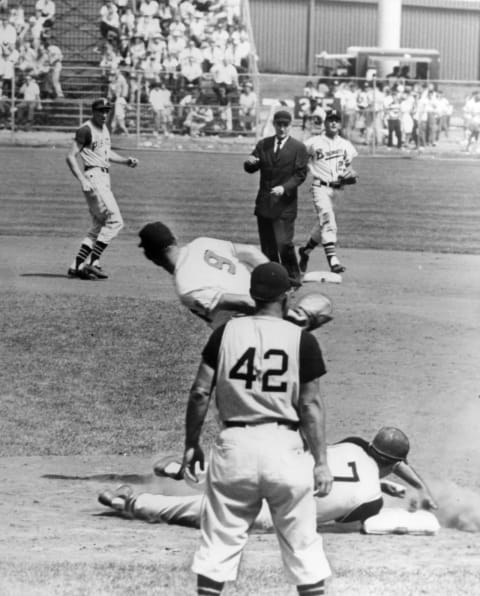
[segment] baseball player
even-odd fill
[[[319,380],[325,371],[321,350],[313,335],[283,319],[288,307],[291,282],[286,269],[278,263],[268,262],[258,266],[251,272],[250,295],[255,301],[255,313],[251,316],[233,318],[212,333],[203,351],[197,374],[192,386],[187,407],[184,459],[185,475],[195,478],[195,464],[204,465],[204,455],[199,440],[213,390],[221,429],[210,455],[200,524],[201,542],[191,569],[197,574],[197,593],[219,595],[226,581],[235,581],[249,529],[260,511],[263,499],[267,501],[277,535],[284,565],[291,582],[295,584],[300,595],[319,596],[324,594],[324,580],[331,574],[320,536],[316,531],[314,489],[318,495],[326,495],[331,491],[332,477],[327,464],[325,437],[325,412]],[[304,450],[305,443],[309,446],[310,454]]]
[[[330,110],[325,119],[325,130],[323,134],[313,136],[305,142],[309,159],[308,166],[313,178],[311,190],[315,210],[318,218],[305,245],[299,248],[299,266],[302,273],[306,271],[310,253],[318,244],[322,243],[331,272],[342,274],[346,269],[340,262],[336,254],[337,226],[332,202],[336,191],[345,185],[356,183],[357,175],[351,167],[352,160],[357,156],[357,151],[350,142],[339,135],[341,123],[341,114],[335,110]]]
[[[111,149],[110,135],[105,122],[112,107],[107,99],[101,98],[92,102],[92,116],[76,132],[74,141],[66,159],[68,166],[75,177],[79,181],[86,200],[92,220],[92,225],[68,271],[68,277],[91,280],[104,279],[108,277],[99,264],[100,257],[111,241],[123,227],[123,220],[117,203],[111,189],[109,170],[111,162],[125,165],[133,168],[137,166],[138,160],[133,157],[123,157]],[[83,170],[79,167],[78,155],[83,163]]]
[[[144,251],[145,257],[172,274],[176,292],[182,304],[214,328],[218,327],[236,313],[251,314],[254,309],[254,302],[249,293],[251,269],[269,260],[256,246],[206,237],[197,238],[181,248],[171,230],[161,222],[153,222],[144,226],[140,232],[140,246]],[[303,297],[295,308],[289,309],[288,316],[290,321],[313,330],[331,320],[332,305],[328,298],[319,294],[311,294]]]
[[[394,532],[399,527],[405,527],[405,512],[392,508],[384,508],[382,493],[403,499],[407,493],[404,485],[388,480],[386,476],[393,474],[417,491],[415,500],[421,510],[425,511],[438,509],[427,485],[407,461],[410,441],[402,431],[393,427],[383,427],[376,434],[371,442],[359,437],[348,437],[335,444],[327,446],[327,461],[333,476],[332,490],[326,496],[316,499],[317,525],[333,522],[344,524],[354,522],[364,523],[369,520],[367,527],[374,523],[378,533]],[[131,486],[123,485],[112,491],[108,489],[101,492],[98,498],[100,503],[113,509],[123,516],[155,523],[172,523],[199,528],[201,505],[205,482],[205,471],[196,470],[198,482],[193,482],[183,474],[181,463],[172,456],[167,456],[156,463],[154,469],[157,476],[183,480],[179,496],[142,493],[136,496]],[[437,526],[433,516],[408,515],[406,528],[415,533],[428,532]],[[258,530],[270,531],[274,528],[265,503],[255,521],[254,528]],[[192,494],[186,494],[186,484],[192,489]]]

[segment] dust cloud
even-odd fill
[[[480,532],[480,493],[470,489],[459,486],[452,482],[430,482],[430,487],[439,507],[437,511],[434,511],[442,527],[448,528],[452,528],[467,532]]]

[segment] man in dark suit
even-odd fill
[[[308,156],[304,144],[290,136],[292,116],[286,109],[275,112],[273,119],[276,135],[259,140],[253,152],[244,163],[245,172],[252,173],[260,170],[260,184],[255,206],[261,249],[270,260],[282,263],[293,280],[299,282],[301,276],[293,243],[297,210],[297,187],[306,180]]]

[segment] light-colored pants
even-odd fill
[[[124,223],[117,203],[110,186],[110,177],[108,172],[104,172],[99,168],[93,168],[86,171],[85,175],[89,180],[94,188],[93,192],[84,193],[92,220],[92,225],[86,236],[94,242],[97,240],[107,244],[118,234],[123,227]]]
[[[337,228],[334,210],[332,201],[335,193],[335,189],[322,185],[323,186],[311,185],[311,191],[314,207],[317,215],[317,219],[310,233],[310,237],[318,244],[337,243]]]
[[[315,583],[329,576],[331,571],[323,549],[322,537],[316,532],[316,508],[313,493],[313,466],[311,456],[305,451],[300,434],[276,424],[264,424],[250,427],[228,428],[221,431],[212,450],[206,481],[206,490],[201,513],[201,544],[195,555],[192,567],[193,572],[220,582],[235,580],[250,528],[261,509],[263,498],[268,502],[284,565],[290,581],[296,585]]]

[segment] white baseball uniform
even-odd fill
[[[278,538],[283,561],[290,580],[297,585],[316,583],[330,575],[330,568],[323,549],[322,540],[315,527],[315,500],[313,494],[313,461],[305,450],[301,435],[296,431],[298,416],[295,407],[299,396],[300,384],[321,376],[325,372],[321,352],[313,336],[285,320],[267,316],[257,315],[233,319],[213,333],[203,353],[204,361],[216,370],[216,402],[219,418],[226,425],[220,432],[211,451],[201,515],[201,544],[195,555],[192,570],[196,573],[220,582],[231,581],[236,578],[242,552],[247,540],[249,530],[260,511],[263,499],[267,501]],[[304,372],[308,367],[310,377],[304,378],[300,372],[302,364]],[[315,364],[310,365],[312,352],[316,353]]]
[[[366,450],[368,442],[363,439],[352,437],[327,447],[328,465],[334,478],[331,492],[326,496],[316,499],[316,510],[317,524],[331,522],[360,521],[377,513],[383,505],[378,465]],[[205,483],[205,472],[198,471],[199,484],[187,483],[198,490],[198,494],[171,496],[144,493],[137,496],[133,512],[135,517],[153,522],[177,523],[183,525],[188,525],[199,528],[200,522],[201,505]],[[264,504],[252,528],[269,531],[274,528],[268,507]]]
[[[205,319],[213,326],[217,327],[231,316],[231,311],[222,311],[217,308],[220,298],[226,293],[248,295],[250,286],[250,272],[246,264],[240,261],[236,255],[234,244],[228,241],[205,237],[200,237],[181,248],[174,272],[174,280],[176,291],[182,303],[193,312]]]
[[[313,240],[319,244],[337,243],[337,226],[332,201],[334,197],[335,190],[331,185],[337,183],[340,177],[346,172],[352,161],[358,154],[355,148],[349,141],[338,135],[330,139],[326,134],[313,136],[305,142],[309,159],[308,167],[313,179],[311,189],[314,206],[318,219],[314,225],[310,235]]]
[[[116,236],[123,227],[123,220],[118,205],[111,189],[109,170],[111,142],[108,129],[105,124],[101,129],[94,125],[89,119],[76,131],[75,140],[81,148],[80,155],[84,165],[85,175],[92,185],[94,191],[84,193],[92,220],[92,226],[86,235],[93,244],[97,240],[107,244]]]

